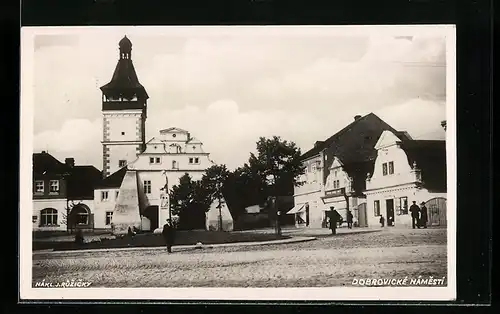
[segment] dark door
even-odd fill
[[[426,202],[426,206],[428,210],[428,217],[429,221],[428,223],[429,225],[438,226],[446,226],[446,200],[445,198],[437,197],[439,198],[434,198]]]
[[[390,199],[386,200],[386,209],[387,225],[390,226],[394,226],[394,201],[393,199]]]
[[[158,223],[159,217],[159,207],[157,206],[150,206],[146,208],[144,212],[144,216],[148,218],[150,221],[150,231],[153,231],[159,227]]]

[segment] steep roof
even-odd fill
[[[401,147],[405,152],[407,156],[409,164],[411,165],[415,162],[417,166],[421,171],[422,182],[424,187],[433,192],[446,192],[447,188],[446,149],[446,145],[445,141],[435,140],[415,140],[411,141],[402,142]]]
[[[50,154],[45,152],[39,153],[33,153],[33,175],[36,176],[42,175],[46,173],[58,175],[62,175],[68,172],[69,168],[66,164],[62,163]]]
[[[140,83],[137,76],[133,63],[131,59],[120,59],[118,62],[113,75],[111,81],[105,85],[101,87],[101,91],[106,95],[112,95],[118,93],[132,94],[134,93],[141,97],[149,98],[149,97],[145,89]]]
[[[329,169],[333,161],[334,156],[338,158],[343,164],[343,168],[353,180],[353,186],[356,194],[360,194],[365,188],[366,177],[368,173],[373,171],[374,162],[377,156],[375,145],[384,130],[389,130],[395,133],[403,141],[409,140],[409,135],[405,132],[398,132],[388,124],[373,113],[360,117],[358,116],[355,120],[335,134],[323,141],[317,141],[312,149],[301,156],[302,160],[315,156],[324,150],[326,155],[328,156],[324,172],[325,178],[329,173]]]
[[[109,176],[103,179],[98,183],[96,187],[99,188],[119,188],[128,169],[127,165],[112,174]]]
[[[102,178],[102,173],[98,169],[93,166],[87,165],[83,166],[75,166],[71,167],[70,171],[71,175],[69,178],[69,182],[67,186],[67,194],[69,198],[94,198],[94,189],[96,185]]]
[[[91,165],[71,166],[61,162],[47,152],[33,153],[33,176],[36,178],[45,175],[53,175],[60,176],[64,175],[68,183],[67,186],[67,196],[71,198],[93,198],[93,191],[96,184],[100,181],[102,174],[98,169]]]

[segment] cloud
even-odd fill
[[[61,161],[69,157],[74,157],[76,163],[80,165],[87,164],[91,164],[100,169],[102,168],[102,154],[99,153],[102,148],[100,141],[102,140],[102,120],[98,119],[91,121],[84,119],[72,119],[64,122],[62,126],[59,130],[52,130],[40,132],[34,136],[34,152],[47,151],[57,158]]]

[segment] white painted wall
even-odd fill
[[[33,201],[33,211],[32,215],[37,217],[35,222],[33,218],[32,226],[34,231],[67,231],[67,225],[65,221],[65,217],[67,214],[67,199],[38,199]],[[41,211],[46,208],[53,208],[58,211],[57,224],[56,226],[40,226],[41,218]],[[89,207],[91,214],[95,212],[94,208],[94,204],[93,200],[73,200],[74,204],[82,203]]]
[[[129,163],[133,162],[137,157],[137,150],[138,144],[134,144],[124,145],[121,144],[117,145],[108,145],[109,149],[109,155],[108,159],[110,168],[109,169],[109,174],[112,174],[120,169],[119,164],[119,160],[125,160]]]
[[[110,188],[108,189],[96,189],[94,192],[94,228],[99,229],[110,229],[112,225],[106,225],[106,212],[113,212],[114,210],[117,198],[117,192],[119,192],[119,188]],[[102,200],[101,198],[103,190],[108,192],[108,200]]]
[[[141,134],[140,129],[142,113],[140,109],[136,111],[116,112],[110,113],[104,111],[104,121],[107,121],[107,137],[103,140],[112,141],[141,141]],[[122,136],[122,131],[124,133]]]

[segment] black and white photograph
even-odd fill
[[[20,289],[22,299],[288,300],[453,300],[456,296],[455,27],[451,25],[386,26],[193,26],[23,27],[21,39]]]

